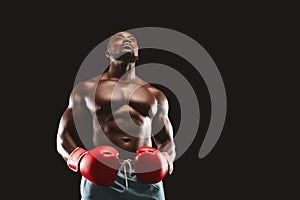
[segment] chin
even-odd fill
[[[120,50],[119,56],[121,54],[130,53],[134,55],[134,51],[130,49],[124,49]]]

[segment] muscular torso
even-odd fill
[[[151,146],[151,124],[153,117],[157,111],[157,103],[153,89],[149,84],[142,85],[140,81],[125,82],[108,79],[100,79],[97,86],[95,95],[91,94],[85,98],[86,104],[91,112],[93,117],[93,141],[95,146],[103,145],[107,144],[107,141],[111,142],[118,147],[129,152],[134,152],[139,146],[146,145]]]

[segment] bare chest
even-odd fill
[[[110,113],[115,111],[124,106],[128,106],[135,110],[139,113],[144,116],[152,116],[155,114],[157,107],[157,103],[154,95],[144,86],[133,83],[129,83],[110,81],[101,81],[98,86],[96,90],[95,97],[95,105],[98,111],[105,113]]]

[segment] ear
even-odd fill
[[[110,52],[109,54],[108,50],[105,51],[105,56],[109,58],[110,56]]]

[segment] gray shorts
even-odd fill
[[[94,184],[82,176],[81,182],[80,189],[82,200],[124,200],[130,199],[131,200],[165,200],[165,197],[163,183],[162,181],[154,184],[147,184],[139,182],[137,180],[134,170],[132,169],[130,174],[130,170],[123,170],[124,166],[123,164],[119,171],[116,179],[114,183],[111,187],[106,187],[98,186]]]

